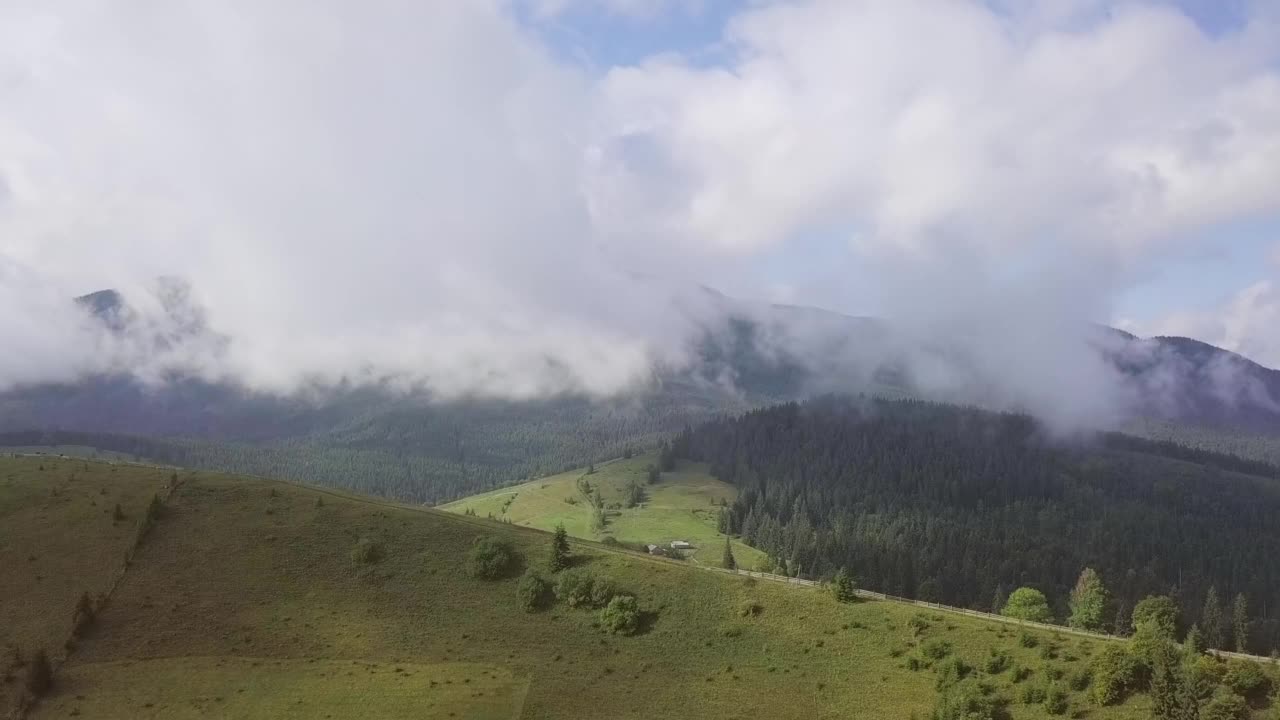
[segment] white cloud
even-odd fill
[[[669,354],[680,324],[655,294],[615,268],[595,245],[581,189],[580,155],[590,85],[578,71],[559,65],[495,3],[168,2],[105,8],[100,3],[7,3],[0,15],[0,170],[8,189],[0,215],[0,255],[37,272],[64,297],[101,287],[145,288],[157,274],[182,274],[208,306],[210,326],[232,337],[224,359],[206,372],[231,372],[264,387],[289,387],[305,377],[405,375],[442,391],[527,395],[571,388],[608,393],[644,376],[653,355]],[[22,303],[7,306],[6,330],[34,311]]]
[[[79,373],[89,366],[133,364],[128,348],[59,353],[56,338],[74,333],[75,317],[34,327],[54,298],[114,285],[144,300],[155,276],[174,273],[189,279],[226,346],[165,359],[207,374],[233,374],[261,387],[287,388],[309,378],[397,376],[444,391],[531,395],[567,389],[612,392],[643,376],[654,356],[678,360],[686,325],[671,288],[690,278],[723,285],[753,257],[784,257],[796,237],[816,228],[854,238],[847,262],[861,263],[894,316],[921,336],[968,340],[973,358],[1019,386],[1010,394],[1045,403],[1098,386],[1100,370],[1081,359],[1085,320],[1110,316],[1109,300],[1135,267],[1216,223],[1280,209],[1280,32],[1262,13],[1241,32],[1211,37],[1170,6],[1077,0],[1006,3],[1000,12],[977,0],[749,2],[724,30],[729,60],[719,67],[669,54],[599,74],[560,61],[536,31],[518,24],[511,0],[452,2],[172,2],[109,6],[87,0],[50,4],[26,0],[0,5],[0,260],[15,270],[1,276],[0,328],[21,330],[30,362],[0,364],[0,385]],[[527,0],[536,13],[563,13],[579,2],[637,17],[690,12],[691,5],[654,0]],[[790,278],[777,295],[803,301],[804,278]]]
[[[1173,313],[1160,321],[1153,330],[1159,334],[1193,337],[1234,351],[1268,367],[1280,368],[1280,337],[1276,334],[1280,325],[1280,289],[1274,281],[1262,280],[1240,291],[1220,307],[1202,311]]]
[[[909,0],[890,2],[813,1],[767,5],[738,15],[726,34],[734,55],[729,67],[701,67],[669,56],[637,67],[613,69],[604,85],[614,141],[602,144],[594,201],[601,217],[629,229],[648,217],[653,230],[697,236],[732,254],[784,243],[796,230],[835,223],[866,225],[868,243],[913,248],[961,244],[1002,251],[1016,245],[1073,243],[1121,259],[1219,220],[1280,206],[1280,80],[1272,64],[1280,55],[1276,25],[1258,23],[1237,35],[1213,39],[1171,7],[1127,4],[1081,24],[1082,11],[1099,3],[1059,3],[1059,11],[1004,15],[976,2]]]

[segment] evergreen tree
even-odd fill
[[[1183,644],[1184,652],[1190,657],[1202,654],[1204,649],[1204,641],[1198,625],[1193,623],[1185,636]]]
[[[834,596],[838,601],[848,603],[857,601],[856,582],[852,574],[846,568],[841,567],[837,572],[832,582],[832,592]]]
[[[550,556],[548,562],[548,569],[552,572],[557,572],[569,566],[570,549],[566,530],[563,523],[558,523],[552,539]]]
[[[648,484],[656,484],[660,479],[660,472],[658,468],[655,464],[649,464],[646,469]]]
[[[722,567],[732,570],[737,570],[737,564],[732,551],[730,538],[726,536],[722,557]]]
[[[1084,568],[1070,596],[1070,614],[1068,623],[1071,627],[1088,630],[1097,630],[1102,627],[1106,600],[1106,591],[1097,573],[1091,568]]]
[[[995,590],[990,612],[997,614],[1001,612],[1007,600],[1007,592],[1004,584],[998,584]]]
[[[1201,626],[1207,648],[1214,649],[1224,649],[1225,645],[1224,633],[1226,624],[1226,618],[1216,587],[1211,586],[1207,593],[1201,617]]]
[[[1248,624],[1247,601],[1243,593],[1238,593],[1233,601],[1232,614],[1232,626],[1235,651],[1243,653],[1247,652],[1248,640]]]

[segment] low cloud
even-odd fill
[[[73,0],[56,6],[23,0],[0,8],[0,322],[15,352],[0,360],[0,386],[73,379],[88,372],[127,370],[152,383],[179,371],[281,392],[315,383],[391,381],[445,395],[479,394],[525,398],[569,391],[606,395],[644,384],[655,367],[688,364],[690,342],[719,310],[696,283],[751,289],[766,258],[784,258],[815,234],[836,238],[841,253],[831,267],[895,327],[901,344],[842,352],[905,355],[918,382],[944,395],[958,390],[1082,423],[1115,415],[1118,380],[1091,345],[1095,326],[1149,263],[1197,248],[1207,228],[1280,210],[1280,25],[1264,6],[1231,32],[1211,35],[1174,7],[1158,3],[930,1],[747,3],[727,25],[712,66],[704,47],[603,71],[567,62],[524,17],[528,2],[173,2],[113,7]],[[1265,283],[1222,314],[1216,339],[1275,362],[1275,292]],[[128,333],[103,334],[65,299],[104,287],[119,288],[133,309]],[[790,349],[837,385],[859,379],[835,366],[826,340]],[[601,1],[607,12],[668,12],[664,3]],[[533,8],[545,20],[572,8],[555,1]],[[825,299],[848,309],[854,293],[838,290]],[[803,277],[788,279],[789,295],[804,299]],[[202,333],[174,335],[197,315]]]

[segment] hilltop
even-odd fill
[[[825,592],[745,578],[584,542],[572,543],[574,566],[637,596],[642,622],[633,637],[606,633],[598,611],[570,608],[563,602],[530,614],[518,602],[516,572],[497,580],[478,580],[465,573],[468,552],[478,537],[506,541],[530,564],[540,564],[550,548],[548,534],[514,525],[301,486],[221,475],[49,458],[0,459],[0,535],[6,544],[0,569],[22,592],[5,603],[4,646],[22,645],[27,658],[42,643],[58,665],[50,695],[35,707],[32,718],[357,717],[569,718],[654,717],[903,718],[928,716],[938,697],[938,671],[957,656],[993,698],[1005,698],[1012,718],[1048,717],[1046,705],[1022,702],[1025,686],[1065,685],[1110,643],[1066,634],[1027,632],[988,620],[928,612],[895,602],[841,603]],[[1068,706],[1092,718],[1145,718],[1150,705],[1141,694],[1113,706],[1093,706],[1084,691],[1068,690]],[[76,597],[106,592],[88,629],[67,643]],[[154,525],[123,562],[144,497],[164,497]],[[116,524],[99,498],[133,498]],[[22,667],[8,668],[7,699],[21,686]]]

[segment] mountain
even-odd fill
[[[232,382],[213,382],[179,369],[101,374],[70,384],[27,386],[0,395],[0,443],[14,445],[77,442],[178,464],[321,482],[422,502],[438,502],[617,456],[717,415],[830,392],[857,392],[893,397],[920,397],[1041,414],[1072,398],[1071,387],[1056,388],[1055,367],[1034,367],[1021,394],[1006,392],[1010,369],[1029,369],[1022,358],[993,364],[989,344],[911,336],[883,320],[794,306],[750,306],[704,288],[699,299],[713,310],[695,340],[689,367],[658,369],[644,386],[612,399],[565,395],[529,401],[466,398],[442,401],[423,391],[407,392],[380,385],[315,386],[290,396],[261,393]],[[1280,374],[1228,351],[1184,338],[1142,338],[1100,327],[1090,337],[1093,356],[1110,369],[1104,422],[1142,434],[1214,448],[1245,434],[1260,440],[1227,448],[1238,454],[1273,459],[1280,430]],[[216,357],[227,340],[208,329],[204,313],[183,283],[168,280],[155,295],[159,312],[137,313],[122,294],[108,290],[76,299],[109,332],[125,338],[146,357]]]

